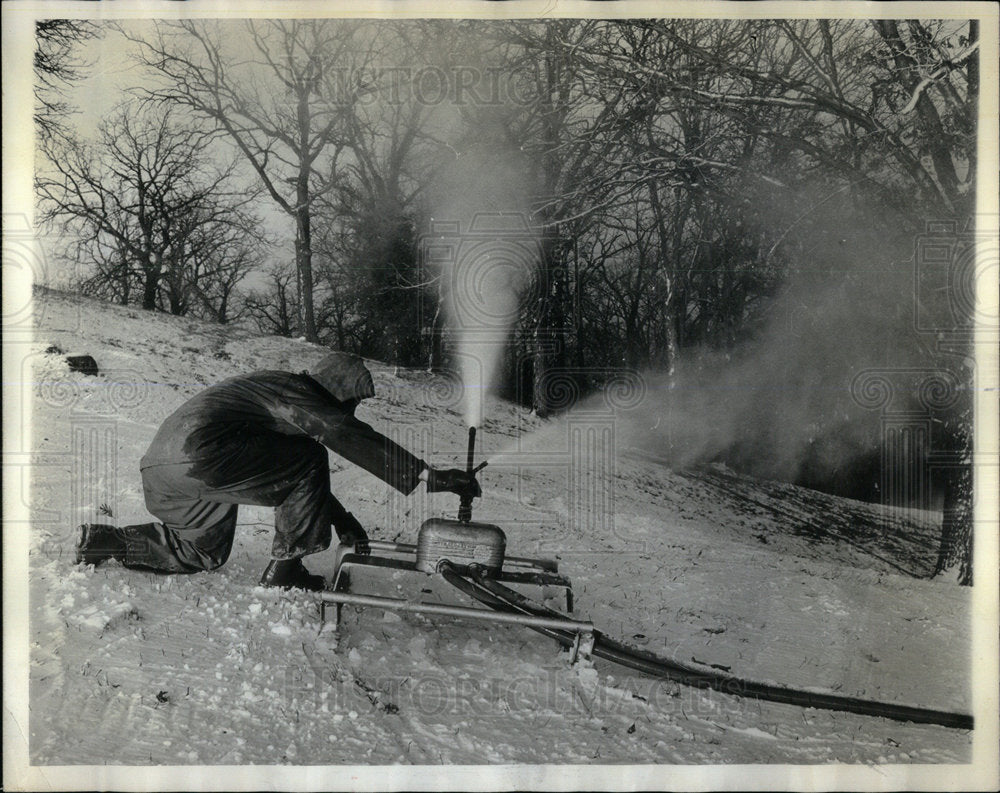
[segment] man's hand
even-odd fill
[[[447,491],[463,497],[480,497],[482,493],[480,486],[474,475],[464,470],[458,469],[445,469],[441,470],[429,469],[427,481],[427,492],[434,492]]]
[[[353,546],[354,552],[363,555],[368,555],[371,551],[369,543],[369,538],[365,530],[352,513],[344,512],[337,520],[335,527],[341,543]]]

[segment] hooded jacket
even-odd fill
[[[408,494],[416,488],[420,472],[428,467],[423,461],[354,416],[350,409],[311,376],[280,371],[262,371],[231,378],[207,388],[187,401],[163,422],[141,462],[141,468],[191,462],[190,474],[204,481],[215,480],[256,436],[270,434],[310,437],[345,459],[370,472],[403,493]]]

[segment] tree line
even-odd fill
[[[456,163],[480,160],[495,174],[509,164],[524,175],[526,219],[537,232],[538,261],[511,332],[503,386],[542,415],[552,409],[548,372],[573,371],[586,392],[589,372],[654,368],[672,375],[690,353],[726,354],[763,329],[776,300],[794,283],[825,289],[832,280],[868,277],[846,264],[859,256],[897,264],[911,260],[913,240],[929,220],[948,218],[973,231],[978,93],[978,23],[913,20],[563,20],[540,22],[294,20],[184,21],[96,28],[71,22],[39,22],[36,72],[58,75],[41,92],[40,145],[47,159],[36,180],[44,219],[75,241],[68,253],[86,271],[83,290],[119,302],[226,322],[249,321],[265,332],[296,336],[406,366],[448,367],[450,334],[442,314],[442,276],[424,261],[422,241],[436,210],[433,193]],[[68,63],[66,40],[95,34],[127,39],[142,75],[121,105],[88,137],[52,120],[65,110],[58,86],[82,67]],[[970,382],[967,349],[946,357],[929,340],[911,332],[912,307],[904,294],[878,327],[887,344],[906,344],[905,356],[960,370],[960,382]],[[969,554],[970,505],[951,495],[942,568]],[[971,451],[969,398],[965,394],[940,418],[949,450],[964,460]],[[284,249],[269,243],[261,217],[284,217],[293,238]],[[968,459],[949,476],[965,481]]]

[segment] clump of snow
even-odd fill
[[[64,609],[67,622],[75,627],[93,629],[102,632],[126,620],[139,618],[138,612],[132,604],[127,602],[104,605],[91,604],[78,608],[72,608],[72,603]]]

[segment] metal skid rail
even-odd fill
[[[509,614],[483,609],[348,592],[350,581],[348,571],[351,567],[370,567],[418,572],[415,560],[417,546],[413,544],[379,541],[372,541],[368,544],[373,552],[390,553],[398,556],[364,555],[355,553],[352,546],[340,545],[336,552],[335,571],[331,589],[321,593],[321,619],[327,621],[327,606],[335,606],[334,626],[339,626],[343,605],[369,606],[391,610],[433,614],[501,623],[511,623],[529,626],[572,631],[578,638],[577,645],[587,652],[594,629],[591,623],[572,619]],[[559,575],[556,561],[507,556],[503,565],[522,569],[503,570],[496,574],[495,580],[507,583],[557,587],[564,590],[567,612],[572,612],[573,601],[570,581],[565,576]]]
[[[372,595],[364,595],[345,592],[322,592],[321,596],[324,607],[332,603],[338,606],[345,605],[372,606],[391,610],[406,611],[478,619],[486,621],[518,624],[527,626],[587,632],[591,632],[595,629],[592,623],[583,621],[521,615],[490,611],[474,608],[414,601],[403,599]]]
[[[347,569],[356,566],[378,567],[417,572],[415,559],[418,547],[414,544],[380,541],[370,541],[369,546],[373,552],[394,553],[402,556],[392,557],[356,554],[351,545],[339,545],[336,552],[335,571],[331,589],[335,592],[345,592],[350,585]],[[558,573],[558,564],[553,560],[511,556],[505,556],[504,567],[522,568],[513,570],[502,569],[495,577],[496,581],[512,584],[528,584],[538,586],[550,586],[564,590],[566,613],[573,613],[574,606],[571,582],[564,576]]]

